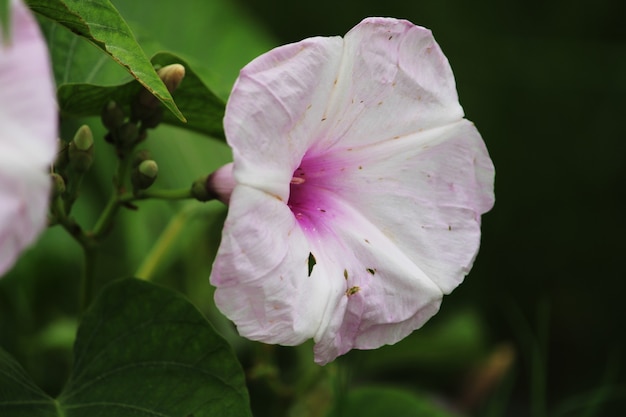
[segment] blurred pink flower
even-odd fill
[[[0,276],[4,274],[14,263],[21,251],[35,240],[46,224],[50,178],[46,171],[55,158],[57,135],[57,108],[54,88],[47,48],[36,21],[30,11],[21,0],[10,0],[10,37],[4,37],[4,30],[0,28],[0,134]]]
[[[228,101],[225,119],[225,133],[233,150],[235,186],[229,201],[229,211],[211,278],[218,308],[236,324],[241,335],[253,340],[293,346],[313,337],[316,363],[324,364],[352,349],[370,349],[397,342],[422,325],[438,311],[443,294],[451,293],[469,271],[479,248],[481,215],[493,206],[494,169],[481,136],[472,123],[464,119],[451,69],[430,31],[406,21],[387,18],[366,18],[344,37],[316,37],[274,49],[251,62],[241,72]]]

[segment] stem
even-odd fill
[[[107,204],[92,230],[92,235],[94,238],[98,238],[102,236],[108,229],[112,221],[120,206],[120,202],[116,191],[114,191],[111,195]]]
[[[121,204],[120,196],[124,191],[124,185],[126,173],[129,167],[130,161],[130,157],[124,156],[118,163],[113,179],[113,191],[105,208],[96,223],[92,231],[93,238],[98,238],[109,229],[111,223]]]
[[[120,197],[120,201],[123,203],[130,202],[143,199],[150,199],[175,200],[188,199],[193,198],[190,187],[186,187],[188,188],[168,190],[160,189],[153,190],[149,189],[140,191],[135,195],[128,193]]]
[[[80,305],[81,311],[85,310],[91,302],[93,291],[93,285],[95,269],[96,247],[96,242],[93,237],[85,233],[80,226],[73,218],[68,217],[65,209],[65,205],[61,198],[57,196],[52,203],[52,211],[55,221],[59,223],[80,245],[83,249],[85,257],[82,274],[81,287],[81,292]]]
[[[153,278],[156,271],[158,271],[166,259],[166,255],[176,244],[184,228],[186,222],[195,210],[194,209],[184,208],[175,215],[171,220],[137,271],[134,277],[148,281]]]
[[[96,268],[95,269],[97,254],[95,246],[87,247],[83,246],[85,258],[83,267],[81,297],[81,311],[84,312],[91,302],[93,297],[93,292],[95,272]]]

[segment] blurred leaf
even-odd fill
[[[143,49],[150,55],[165,50],[171,51],[184,58],[220,98],[226,99],[241,68],[257,56],[278,45],[271,32],[256,19],[256,15],[248,13],[238,2],[226,0],[187,0],[183,1],[171,0],[153,0],[148,3],[143,1],[111,0],[115,5],[131,27]]]
[[[350,391],[335,411],[332,417],[379,417],[383,416],[404,417],[452,417],[456,416],[436,404],[432,399],[403,390],[386,387],[362,387]]]
[[[10,34],[10,23],[9,4],[9,0],[0,0],[0,33],[5,40]]]
[[[421,329],[416,331],[400,342],[391,346],[384,346],[374,351],[351,351],[348,358],[355,366],[359,373],[368,374],[401,372],[405,373],[414,371],[418,369],[422,372],[430,370],[439,374],[445,371],[452,372],[465,369],[484,357],[487,352],[485,332],[481,320],[473,311],[460,311],[459,313],[442,318],[438,317]]]
[[[33,383],[30,377],[19,364],[9,355],[4,350],[0,349],[0,414],[4,417],[57,417],[54,400],[47,395],[38,387]]]
[[[143,281],[125,279],[113,283],[106,287],[87,311],[79,328],[74,351],[75,359],[73,373],[63,392],[57,400],[53,400],[36,387],[18,364],[4,352],[0,350],[0,399],[0,414],[4,417],[43,417],[65,415],[113,416],[120,417],[150,415],[178,417],[191,415],[195,417],[224,416],[250,416],[248,396],[242,370],[231,348],[192,305],[179,294]]]
[[[167,89],[159,77],[136,40],[129,27],[109,0],[26,0],[33,10],[50,19],[64,26],[76,34],[90,41],[129,71],[131,75],[153,94],[173,113],[184,122],[184,117],[177,107]]]
[[[185,77],[179,88],[173,94],[176,103],[187,119],[186,123],[182,122],[171,113],[164,114],[164,122],[177,126],[190,129],[217,138],[224,138],[222,123],[225,105],[220,99],[207,88],[196,74],[184,60],[170,53],[159,53],[152,58],[152,65],[159,67],[176,63],[182,64],[186,71]],[[104,105],[112,100],[124,107],[129,113],[130,103],[142,87],[137,83],[132,81],[118,86],[100,86],[89,84],[65,84],[60,86],[58,90],[59,105],[63,116],[76,117],[99,116]]]

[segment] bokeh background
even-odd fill
[[[626,408],[626,338],[623,323],[626,311],[625,234],[626,135],[623,128],[626,110],[626,2],[620,0],[469,2],[461,0],[414,1],[370,0],[296,2],[287,0],[178,0],[132,1],[113,0],[149,55],[164,49],[181,55],[218,95],[225,100],[239,69],[256,56],[278,45],[317,35],[342,35],[367,15],[401,17],[431,29],[451,63],[466,116],[476,124],[483,136],[496,166],[496,206],[484,216],[482,248],[470,276],[444,302],[441,311],[425,327],[397,345],[371,352],[352,352],[335,365],[352,386],[372,383],[418,391],[445,403],[472,403],[467,415],[494,416],[619,416]],[[59,229],[51,229],[0,284],[0,345],[19,359],[40,384],[51,393],[58,392],[69,369],[71,345],[76,324],[78,276],[82,257],[77,245]],[[177,236],[176,250],[161,260],[156,281],[183,291],[233,343],[248,370],[254,367],[258,349],[238,338],[212,305],[208,276],[225,211],[219,204],[144,202],[137,213],[123,213],[104,248],[98,274],[99,286],[117,277],[132,275],[174,218],[186,224]],[[180,187],[228,161],[231,154],[222,142],[166,126],[151,132],[149,146],[160,165],[159,187]],[[76,57],[98,52],[90,45],[77,42],[74,57],[63,46],[63,33],[42,23],[51,42],[58,82],[120,83],[127,75],[122,70],[97,58],[85,68],[72,64]],[[103,143],[77,206],[76,216],[86,225],[92,224],[108,198],[113,157]],[[310,345],[299,349],[273,348],[285,383],[295,380],[302,361],[311,361]],[[265,402],[267,386],[251,380],[251,396],[256,415],[278,415]],[[80,123],[86,122],[101,136],[98,119],[64,120],[62,136],[70,138]]]

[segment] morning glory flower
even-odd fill
[[[403,20],[368,17],[343,37],[316,37],[279,47],[257,58],[242,69],[229,98],[224,121],[226,135],[233,152],[235,188],[221,199],[229,201],[229,210],[211,277],[218,308],[235,323],[240,334],[255,341],[292,346],[313,338],[316,363],[325,364],[352,349],[370,349],[397,342],[421,326],[438,311],[443,295],[451,292],[470,270],[479,247],[481,214],[493,207],[494,169],[483,140],[474,125],[463,117],[451,68],[429,30]]]
[[[10,268],[24,248],[31,245],[46,225],[48,198],[51,182],[47,171],[55,156],[57,136],[57,107],[47,48],[36,21],[29,10],[21,0],[10,0],[10,24],[9,37],[5,36],[4,28],[0,28],[0,127],[0,227],[0,277]]]

